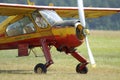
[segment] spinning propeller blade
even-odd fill
[[[83,0],[77,0],[78,2],[78,7],[79,17],[81,24],[84,28],[85,30],[86,26],[86,25],[84,13]],[[85,37],[85,39],[87,48],[90,61],[93,67],[95,67],[96,66],[94,58],[90,48],[89,45],[88,39],[86,33],[84,31]]]

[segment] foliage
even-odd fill
[[[110,16],[97,19],[86,19],[87,23],[88,23],[88,27],[91,29],[95,29],[106,30],[120,30],[120,14],[117,14]],[[118,8],[120,7],[120,3],[118,1],[120,0],[84,0],[84,5],[87,7],[111,7]],[[49,5],[47,4],[52,3],[56,6],[77,6],[77,0],[30,0],[34,2],[35,2],[36,5]],[[0,0],[1,3],[14,3],[23,4],[27,4],[27,0]],[[0,21],[3,20],[3,18],[2,20],[0,16]]]

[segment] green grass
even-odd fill
[[[96,68],[92,68],[90,64],[88,64],[89,71],[88,74],[78,74],[75,72],[75,68],[78,63],[78,61],[73,58],[69,55],[65,55],[64,53],[60,53],[55,50],[55,48],[52,48],[51,52],[55,64],[54,64],[48,68],[48,70],[47,74],[38,75],[33,72],[33,69],[36,64],[42,62],[40,63],[45,63],[45,60],[41,51],[37,50],[38,48],[36,50],[38,55],[42,56],[40,57],[35,58],[33,54],[29,54],[31,55],[27,57],[21,57],[17,58],[17,50],[10,50],[6,51],[4,50],[0,51],[0,79],[3,80],[119,80],[120,78],[120,31],[91,31],[91,35],[89,37],[90,46],[92,50],[97,65]],[[77,48],[79,52],[89,60],[87,53],[87,51],[84,43],[83,45]]]

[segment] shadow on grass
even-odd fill
[[[34,74],[34,71],[32,70],[0,70],[0,74]],[[59,71],[48,70],[47,76],[48,75],[52,75],[56,74],[54,75],[58,74],[56,75],[63,74],[76,75],[78,73],[74,72],[66,72],[62,71],[58,72]]]
[[[4,73],[13,74],[33,74],[33,70],[0,70],[0,74]]]

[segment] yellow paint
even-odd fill
[[[49,6],[54,6],[54,4],[53,3],[49,3]]]
[[[44,32],[37,32],[29,34],[25,34],[17,36],[10,37],[6,37],[0,38],[0,44],[3,43],[7,43],[19,41],[24,40],[35,38],[39,38],[47,36],[52,36],[52,35],[51,31],[46,31]]]
[[[73,35],[71,34],[75,35],[75,28],[73,27],[68,27],[70,26],[62,28],[61,27],[59,28],[50,27],[50,25],[48,25],[48,27],[44,29],[38,27],[35,23],[30,15],[31,14],[26,14],[24,15],[20,15],[12,16],[9,17],[4,21],[0,24],[0,34],[6,34],[6,36],[4,37],[0,37],[0,44],[14,42],[24,40],[35,38],[40,38],[48,36],[54,36],[52,37],[56,36],[65,37],[68,35]],[[36,32],[28,34],[26,34],[15,36],[9,37],[11,36],[7,36],[6,31],[6,29],[8,26],[9,25],[22,18],[26,15],[27,16],[31,18],[34,24],[36,31]]]
[[[35,3],[30,1],[31,0],[27,0],[28,5],[35,5]]]
[[[41,9],[42,8],[41,6],[37,7],[39,6],[34,6],[34,8],[31,7],[33,6],[29,6],[35,4],[29,0],[27,0],[28,4],[29,4],[28,6],[22,5],[17,5],[13,4],[13,5],[6,4],[2,4],[0,7],[0,15],[10,16],[14,15],[27,14],[31,13],[37,10],[37,9]],[[88,18],[98,18],[104,16],[115,14],[120,12],[120,8],[96,8],[89,7],[85,8],[85,17]],[[54,9],[61,17],[66,18],[78,18],[78,11],[77,7],[59,7]],[[49,6],[49,9],[53,9],[54,7],[54,6],[50,8]]]
[[[93,63],[92,68],[96,68],[96,64],[94,64]]]
[[[66,37],[68,35],[75,34],[75,28],[71,27],[68,27],[64,28],[53,28],[48,30],[44,30],[39,32],[33,32],[35,33],[21,35],[12,37],[6,37],[0,38],[0,43],[7,43],[19,41],[24,40],[35,38],[41,38],[47,36],[55,36]]]
[[[107,10],[109,9],[104,10],[100,9],[100,10],[96,8],[97,9],[87,8],[89,9],[85,9],[85,17],[88,18],[98,18],[104,16],[106,16],[118,13],[120,11],[120,7],[119,10]],[[64,10],[66,9],[56,10],[58,9],[55,10],[61,17],[66,18],[78,18],[79,17],[78,14],[78,10],[73,8],[74,9],[68,9]]]
[[[90,31],[88,29],[84,29],[84,32],[86,35],[90,35]]]
[[[17,20],[23,17],[24,16],[21,15],[17,16],[11,16],[9,17],[4,21],[0,24],[0,34],[4,34],[6,32],[6,28],[9,24],[13,23]]]
[[[11,5],[8,4],[8,6],[4,5],[0,6],[0,15],[3,16],[7,16],[20,15],[29,14],[35,11],[36,10],[38,9],[35,8],[31,8],[30,5],[26,6],[26,7],[22,5],[13,5],[15,4]]]
[[[75,28],[73,27],[66,27],[64,28],[53,28],[52,31],[53,35],[57,35],[55,36],[59,35],[61,37],[66,37],[68,35],[72,35],[70,34],[75,35]]]

